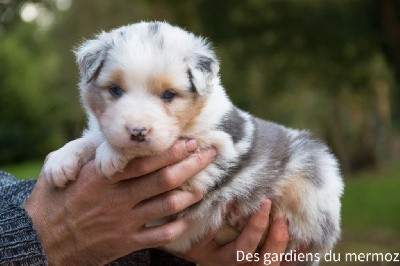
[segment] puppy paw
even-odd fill
[[[215,235],[213,240],[217,242],[220,245],[224,245],[237,239],[240,234],[240,231],[233,227],[228,224],[224,224],[217,232]]]
[[[241,210],[234,205],[234,202],[231,207],[228,211],[226,215],[226,220],[228,224],[238,230],[238,231],[242,231],[245,226],[246,225],[249,218],[249,215],[244,214]]]
[[[80,158],[76,154],[68,152],[62,148],[49,154],[46,159],[43,169],[43,174],[46,180],[50,183],[58,187],[66,187],[67,182],[75,180],[79,171],[81,166],[81,162]]]
[[[96,153],[95,163],[97,172],[101,175],[105,176],[110,179],[114,174],[118,172],[122,172],[126,165],[127,165],[128,161],[127,157],[111,148],[108,144],[103,143],[97,150]]]

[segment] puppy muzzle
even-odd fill
[[[146,140],[146,136],[149,134],[150,130],[145,127],[141,127],[143,128],[134,128],[131,130],[131,134],[130,139],[133,141],[142,142]]]

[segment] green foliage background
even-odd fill
[[[335,1],[331,0],[228,0],[195,0],[191,1],[131,0],[91,0],[71,1],[72,5],[67,10],[59,10],[56,5],[67,0],[24,1],[20,0],[0,1],[0,164],[43,158],[48,152],[61,146],[67,141],[79,136],[85,124],[85,117],[80,105],[77,87],[78,78],[72,49],[99,31],[142,20],[165,20],[207,37],[213,42],[221,63],[221,75],[223,83],[232,99],[238,106],[260,117],[278,122],[291,127],[310,129],[314,134],[328,143],[340,160],[344,173],[382,165],[399,159],[399,86],[393,61],[393,53],[381,22],[380,1],[368,0]],[[27,2],[36,4],[42,13],[35,21],[28,23],[22,20],[19,13]],[[41,23],[42,18],[50,18],[51,23]]]

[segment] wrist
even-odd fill
[[[82,256],[78,256],[74,239],[64,222],[64,215],[54,213],[50,216],[45,214],[45,209],[41,207],[35,206],[29,198],[24,207],[32,221],[34,227],[39,238],[47,260],[50,265],[60,265],[83,264]]]

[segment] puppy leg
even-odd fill
[[[98,173],[107,177],[107,178],[111,178],[115,173],[123,171],[123,170],[131,158],[116,150],[107,143],[108,142],[104,142],[96,149],[96,157],[95,159],[96,169]]]
[[[82,166],[90,160],[94,158],[97,143],[90,138],[85,136],[78,139],[72,141],[68,143],[61,148],[49,154],[46,159],[43,169],[43,174],[46,180],[58,187],[64,187],[68,181],[72,181],[75,180],[78,173]]]

